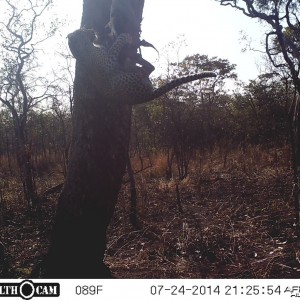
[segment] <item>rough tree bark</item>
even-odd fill
[[[130,133],[132,106],[125,103],[111,103],[97,92],[84,70],[77,63],[74,86],[73,130],[67,175],[64,187],[58,201],[57,213],[53,233],[52,242],[45,265],[45,277],[56,278],[107,278],[111,276],[108,268],[104,265],[103,261],[106,244],[106,230],[114,211],[118,193],[126,166],[126,156],[128,152]],[[98,32],[102,32],[109,19],[111,0],[84,0],[81,27],[91,28]]]

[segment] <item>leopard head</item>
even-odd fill
[[[83,56],[84,54],[84,50],[87,44],[91,44],[95,41],[96,37],[94,30],[90,29],[80,29],[71,33],[67,36],[68,40],[68,44],[70,49],[73,56],[77,59]]]

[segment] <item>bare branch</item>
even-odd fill
[[[239,1],[240,5],[238,5],[236,0],[217,0],[221,5],[230,6],[243,12],[247,16],[253,18],[257,18],[266,22],[272,27],[272,31],[266,34],[265,44],[266,46],[266,52],[273,65],[278,68],[287,67],[293,79],[294,84],[298,87],[298,91],[300,94],[300,79],[298,78],[300,66],[299,45],[285,33],[284,28],[288,24],[288,29],[292,31],[296,34],[300,34],[300,26],[296,11],[299,7],[298,3],[293,2],[293,0],[277,1],[268,1],[266,7],[255,5],[262,2],[251,0],[243,0]],[[277,64],[274,58],[281,54],[286,64]],[[273,47],[272,49],[270,37],[277,37],[272,42],[278,43],[278,47]],[[273,51],[277,49],[279,51]]]
[[[245,15],[252,18],[253,16],[247,12],[245,8],[240,7],[236,5],[236,0],[221,0],[220,4],[223,6],[230,6],[237,9],[238,10],[242,11]],[[235,3],[232,3],[233,2]]]
[[[290,6],[293,1],[294,0],[288,0],[285,7],[286,15],[286,20],[289,27],[291,29],[294,31],[298,32],[299,30],[300,29],[293,25],[290,19]],[[298,19],[295,14],[294,16],[296,17],[297,21]]]

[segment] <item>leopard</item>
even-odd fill
[[[115,101],[122,101],[129,104],[138,104],[150,101],[160,97],[175,88],[181,85],[195,80],[217,76],[216,72],[206,71],[172,80],[161,87],[154,89],[151,81],[149,77],[154,70],[153,66],[137,54],[137,65],[125,66],[119,61],[120,53],[124,47],[131,44],[133,40],[129,33],[123,33],[117,36],[115,41],[110,48],[100,44],[95,44],[95,32],[91,29],[79,29],[68,35],[68,43],[71,52],[79,64],[82,64],[85,68],[97,90],[100,94]]]

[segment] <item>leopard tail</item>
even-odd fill
[[[214,72],[209,71],[205,71],[194,75],[191,75],[179,78],[174,80],[155,90],[153,92],[149,101],[157,98],[163,95],[173,89],[183,84],[193,81],[205,78],[214,77],[215,77],[218,75]]]

